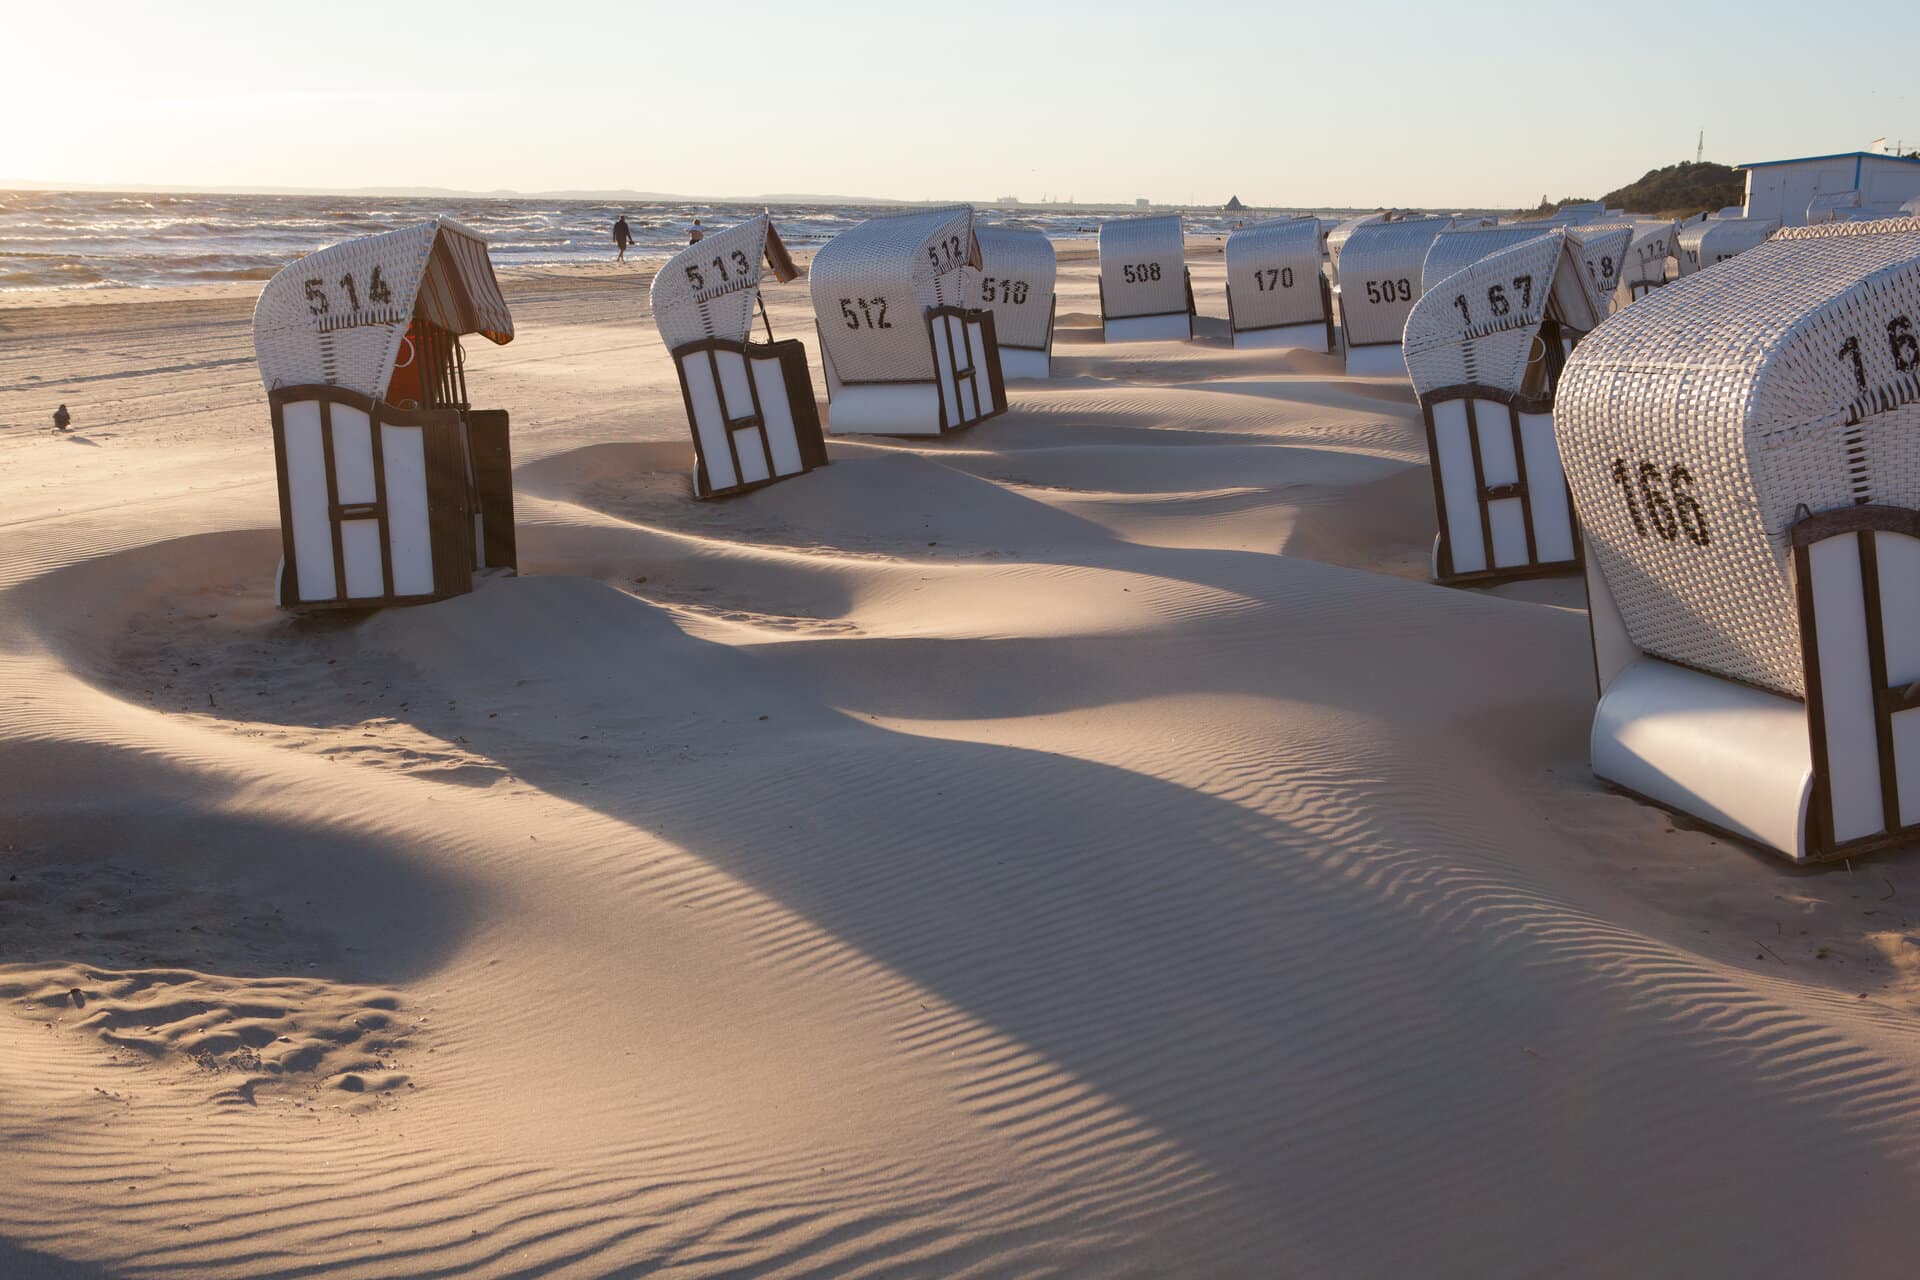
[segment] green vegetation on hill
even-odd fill
[[[1610,207],[1663,216],[1683,217],[1743,203],[1745,188],[1744,177],[1731,167],[1713,162],[1684,162],[1650,171],[1637,181],[1607,194],[1603,200]]]
[[[1641,179],[1599,198],[1609,208],[1661,216],[1685,217],[1742,203],[1745,187],[1743,176],[1730,167],[1713,162],[1684,162],[1647,172]],[[1544,196],[1537,207],[1517,213],[1523,220],[1549,217],[1568,204],[1592,203],[1593,197],[1566,196],[1554,202]]]

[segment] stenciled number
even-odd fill
[[[1291,289],[1294,284],[1294,273],[1291,267],[1256,269],[1254,273],[1257,289],[1261,291],[1273,291],[1280,288]]]
[[[1003,278],[985,277],[982,283],[983,300],[990,303],[997,300],[1005,304],[1024,305],[1029,295],[1029,282]],[[996,300],[996,285],[999,293]]]
[[[1506,293],[1505,286],[1497,283],[1490,286],[1487,292],[1487,297],[1490,308],[1496,317],[1509,315],[1511,308],[1511,304]]]
[[[1396,301],[1411,301],[1413,297],[1411,282],[1407,277],[1395,280],[1377,281],[1367,281],[1365,285],[1368,301],[1374,304],[1390,303]]]
[[[1920,369],[1920,335],[1916,334],[1913,319],[1903,314],[1890,318],[1885,328],[1889,353],[1896,372],[1907,373]],[[1865,391],[1869,385],[1859,335],[1851,335],[1837,348],[1836,357],[1850,366],[1858,390]]]
[[[1858,389],[1866,390],[1867,382],[1858,335],[1848,337],[1838,350],[1837,355],[1843,360],[1850,360],[1854,377]]]
[[[1684,465],[1677,464],[1669,468],[1663,482],[1659,468],[1653,462],[1641,461],[1631,471],[1625,459],[1617,457],[1612,464],[1611,477],[1624,496],[1632,523],[1641,538],[1649,538],[1651,531],[1667,542],[1676,542],[1682,532],[1695,546],[1710,546],[1711,536],[1705,512],[1693,494],[1694,478]]]
[[[311,314],[318,316],[332,313],[332,297],[323,278],[315,277],[304,280],[304,292]],[[391,302],[391,291],[378,266],[374,266],[367,280],[366,302],[376,305],[383,305]],[[338,278],[337,285],[345,294],[349,312],[357,314],[363,306],[359,283],[350,272]]]
[[[1463,316],[1463,322],[1470,325],[1472,321],[1470,310],[1465,295],[1457,295],[1453,302],[1460,310]]]
[[[1142,283],[1161,280],[1161,264],[1156,263],[1123,264],[1123,280],[1128,283]]]
[[[958,236],[951,236],[935,242],[926,249],[937,273],[943,273],[963,264],[962,241]]]
[[[886,318],[887,301],[882,297],[869,298],[843,298],[839,300],[840,312],[849,329],[857,330],[863,327],[870,329],[889,329],[893,327]]]

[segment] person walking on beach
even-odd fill
[[[617,218],[611,233],[618,249],[616,261],[623,262],[625,252],[634,239],[623,213]]]
[[[70,430],[71,416],[65,404],[61,403],[54,412],[52,416],[56,430],[64,432]]]
[[[700,218],[695,218],[689,233],[689,244],[697,244],[702,240],[705,234],[700,222]]]

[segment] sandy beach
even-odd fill
[[[248,325],[258,286],[0,296],[0,1277],[1908,1275],[1920,1230],[1920,862],[1900,856],[1804,871],[1602,787],[1586,762],[1595,690],[1581,582],[1565,577],[1473,592],[1428,583],[1433,497],[1419,412],[1405,380],[1347,379],[1335,355],[1230,349],[1219,239],[1188,242],[1201,319],[1195,343],[1101,344],[1094,246],[1062,247],[1055,379],[1009,384],[1009,413],[944,440],[832,439],[830,467],[742,497],[695,503],[681,390],[646,307],[652,262],[503,272],[519,336],[467,347],[474,403],[511,411],[521,573],[450,602],[377,614],[294,617],[272,606],[279,537],[271,432]],[[775,331],[805,340],[826,412],[812,313],[803,281],[765,289]]]

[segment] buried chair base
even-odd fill
[[[1813,856],[1807,837],[1812,778],[1806,711],[1799,701],[1643,656],[1617,674],[1597,707],[1590,739],[1592,769],[1598,777],[1646,799],[1803,862]]]
[[[283,561],[275,592],[281,608],[366,608],[431,602],[470,591],[474,570],[489,566],[489,552],[510,570],[515,554],[506,415],[497,411],[403,410],[337,386],[311,385],[275,389],[269,394],[282,523]]]
[[[932,379],[892,382],[842,382],[823,343],[823,360],[829,391],[828,431],[835,435],[856,434],[932,436],[960,430],[1005,412],[1008,406],[993,313],[981,310],[939,306],[925,311],[935,373]]]
[[[1494,388],[1468,384],[1436,390],[1422,395],[1436,510],[1442,527],[1434,551],[1434,578],[1457,586],[1580,571],[1583,561],[1571,501],[1554,436],[1551,401],[1512,396]]]
[[[1236,330],[1232,335],[1233,346],[1237,349],[1305,349],[1324,353],[1333,350],[1329,324],[1316,321],[1305,323],[1250,330]]]
[[[1103,321],[1103,340],[1109,342],[1167,340],[1188,341],[1193,337],[1192,318],[1186,311],[1161,315],[1107,319]]]
[[[1040,349],[1011,347],[1002,345],[999,349],[1000,368],[1003,379],[1048,380],[1051,376],[1051,353]]]
[[[1865,504],[1805,516],[1790,529],[1806,697],[1803,701],[1658,659],[1636,650],[1606,582],[1590,565],[1587,576],[1596,676],[1602,688],[1590,742],[1595,775],[1632,792],[1804,862],[1852,857],[1920,842],[1920,657],[1920,511]]]
[[[679,375],[696,453],[695,495],[703,498],[742,493],[828,464],[803,345],[795,339],[767,344],[708,339],[683,345],[671,352]]]
[[[1346,372],[1349,376],[1408,377],[1408,372],[1400,343],[1381,343],[1351,347],[1347,349]]]

